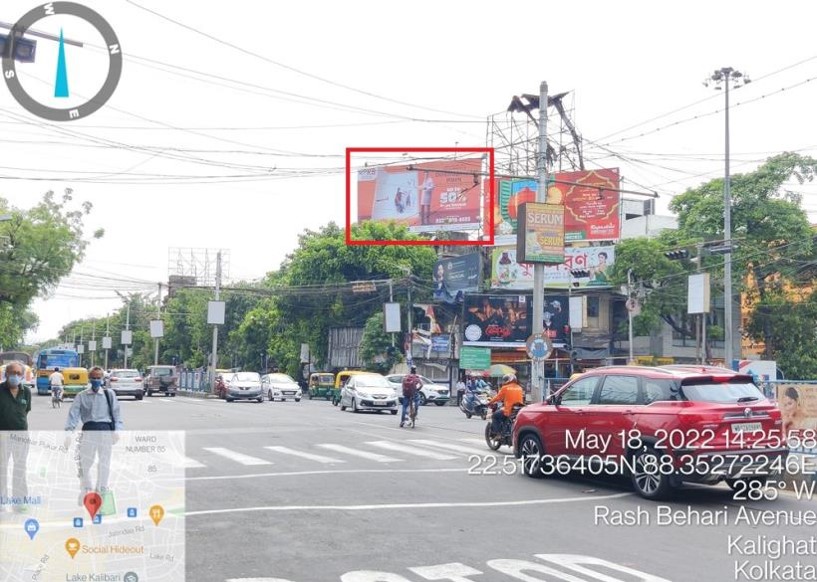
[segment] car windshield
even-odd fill
[[[390,388],[388,381],[384,377],[377,375],[361,375],[356,378],[355,383],[357,387],[374,388]]]
[[[296,382],[289,376],[285,374],[272,374],[268,377],[271,382],[282,383],[295,384]]]
[[[173,375],[173,370],[170,368],[154,368],[151,373],[155,376],[169,376]]]
[[[759,401],[765,398],[761,391],[752,383],[742,380],[735,382],[722,382],[682,383],[682,390],[685,397],[690,401],[720,403],[743,403]]]
[[[234,381],[243,382],[260,382],[260,374],[253,372],[242,372],[236,374],[233,378]]]
[[[135,378],[141,376],[137,370],[113,370],[111,373],[112,376],[120,378]]]

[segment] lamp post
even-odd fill
[[[729,94],[730,82],[734,89],[750,82],[748,76],[741,72],[730,67],[725,67],[717,70],[703,82],[707,87],[711,82],[717,90],[724,89],[725,103],[725,163],[724,186],[724,242],[726,249],[724,257],[724,318],[725,336],[724,357],[726,366],[732,368],[733,352],[733,311],[731,253],[731,203],[730,180],[730,137],[729,114]]]

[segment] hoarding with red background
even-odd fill
[[[482,160],[477,158],[458,160],[441,160],[408,165],[369,168],[358,171],[358,221],[371,220],[390,220],[407,225],[411,231],[418,232],[445,230],[475,229],[479,227],[482,196],[481,188]],[[427,177],[433,182],[429,219],[423,224],[420,211]],[[402,204],[400,209],[396,208],[393,192],[399,187],[408,199],[408,205]],[[407,198],[401,197],[401,202],[405,202]]]
[[[620,196],[619,189],[620,179],[618,169],[602,169],[589,171],[560,172],[553,175],[548,187],[547,203],[565,204],[565,242],[618,240],[620,236]],[[494,220],[498,244],[511,244],[516,241],[518,206],[526,202],[535,202],[537,186],[536,180],[499,180],[495,183],[495,197]]]

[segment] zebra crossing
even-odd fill
[[[297,461],[323,466],[346,465],[350,462],[384,464],[395,464],[420,460],[433,461],[453,461],[475,455],[506,455],[511,453],[507,448],[496,452],[489,450],[483,440],[472,438],[458,438],[454,442],[428,439],[408,439],[399,441],[383,440],[375,440],[358,443],[354,446],[337,443],[318,443],[297,448],[279,445],[255,446],[251,450],[243,449],[239,451],[225,447],[203,447],[199,450],[205,452],[205,456],[197,455],[185,457],[184,465],[186,469],[205,469],[217,460],[236,466],[257,467]]]

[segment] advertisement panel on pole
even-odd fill
[[[482,261],[482,253],[473,253],[465,255],[438,260],[435,265],[433,277],[434,289],[433,300],[449,303],[457,303],[462,302],[465,293],[476,292],[480,290],[481,283]]]
[[[688,314],[701,314],[710,312],[710,273],[699,273],[688,276]]]
[[[97,342],[94,340],[90,340],[88,343],[88,351],[91,352],[95,352],[97,349]]]
[[[569,242],[582,241],[617,241],[620,237],[620,179],[618,169],[603,169],[594,171],[560,172],[551,176],[547,191],[546,203],[565,205],[565,240]],[[519,211],[522,204],[535,201],[538,184],[534,179],[515,179],[511,180],[497,180],[495,184],[495,198],[494,219],[497,244],[515,244]]]
[[[122,330],[121,335],[121,342],[119,342],[123,345],[128,345],[132,344],[132,330]]]
[[[610,287],[609,272],[615,260],[615,246],[601,246],[599,247],[568,247],[564,249],[565,255],[564,262],[559,265],[544,265],[544,288],[567,288],[572,284],[574,289]],[[533,264],[517,263],[516,247],[511,246],[493,247],[492,254],[491,288],[522,290],[533,290]],[[574,277],[570,271],[584,271],[586,276]]]
[[[150,334],[151,338],[162,338],[164,334],[163,333],[163,320],[150,320]]]
[[[397,333],[401,332],[401,324],[400,303],[384,303],[384,311],[385,333]]]
[[[405,225],[413,232],[453,231],[475,229],[481,226],[480,208],[482,197],[481,187],[482,161],[481,157],[457,160],[439,160],[411,165],[389,166],[359,170],[357,182],[358,220],[393,221]]]
[[[208,310],[207,321],[208,325],[223,325],[225,321],[226,306],[226,302],[222,301],[208,301]]]
[[[549,340],[554,347],[561,347],[570,343],[570,297],[566,295],[546,295],[544,299],[543,330],[542,335]]]
[[[106,336],[102,338],[102,348],[107,350],[112,348],[112,339],[110,336]]]
[[[563,264],[564,260],[565,229],[564,218],[564,207],[560,205],[526,202],[520,208],[518,227],[517,256],[520,262],[531,263]]]
[[[491,347],[523,347],[532,329],[532,303],[530,295],[466,295],[465,302],[464,338],[463,345]]]

